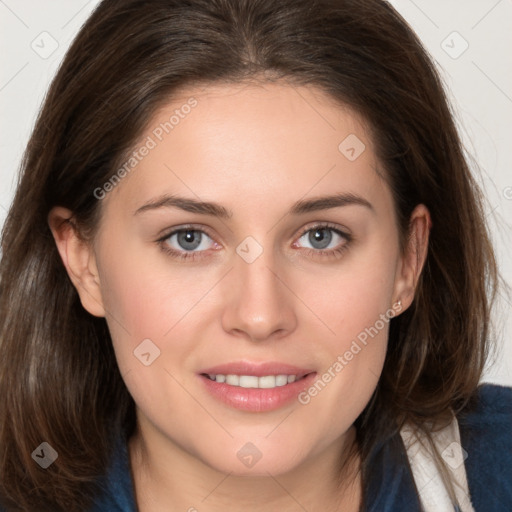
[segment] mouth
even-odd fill
[[[296,401],[299,393],[312,384],[317,371],[281,363],[254,363],[241,361],[217,366],[202,370],[198,375],[210,396],[229,406],[243,411],[262,412],[275,410]]]
[[[272,389],[278,387],[285,386],[305,378],[308,374],[304,375],[290,374],[268,375],[261,376],[251,375],[221,374],[200,374],[203,376],[218,383],[224,383],[229,386],[238,387],[249,389]]]

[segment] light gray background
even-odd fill
[[[512,46],[512,0],[392,0],[391,2],[412,26],[438,64],[450,96],[461,134],[468,153],[474,161],[473,169],[485,191],[487,199],[488,220],[492,229],[500,267],[504,279],[509,285],[512,281],[512,225],[512,150],[512,68],[510,58]],[[13,196],[20,159],[48,85],[73,38],[86,18],[97,4],[99,0],[0,0],[0,43],[2,50],[0,58],[0,122],[1,126],[0,207],[0,225],[2,225]],[[512,385],[512,337],[511,296],[502,294],[495,317],[497,353],[486,369],[484,381]]]

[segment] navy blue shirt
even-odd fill
[[[479,387],[477,406],[458,415],[458,419],[462,446],[468,455],[465,464],[469,488],[473,505],[476,512],[512,512],[512,388],[485,384]],[[366,505],[365,512],[421,512],[421,507],[405,449],[400,435],[397,434],[373,450],[371,466],[372,470],[365,494]],[[90,512],[137,512],[126,443],[120,443],[116,451],[109,471],[103,481],[104,494],[99,497]]]

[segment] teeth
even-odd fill
[[[276,376],[276,386],[283,386],[287,384],[287,375],[280,375]]]
[[[297,379],[297,375],[272,375],[257,377],[258,376],[240,375],[227,375],[217,374],[219,375],[209,374],[208,376],[210,379],[220,383],[225,383],[229,385],[245,388],[252,388],[269,389],[286,385],[286,384],[295,382]]]
[[[227,385],[238,386],[240,385],[240,379],[238,375],[226,375],[225,381]]]
[[[245,388],[255,388],[259,387],[258,377],[256,376],[240,376],[239,379],[239,386]]]
[[[276,387],[276,380],[275,376],[263,376],[258,378],[258,387],[261,388],[272,388]]]

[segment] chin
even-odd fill
[[[283,450],[283,446],[272,448],[267,441],[266,448],[260,449],[254,444],[250,442],[240,444],[238,443],[231,449],[229,449],[229,455],[225,452],[210,454],[210,456],[203,458],[203,462],[217,471],[224,473],[228,473],[234,476],[241,476],[268,477],[270,474],[274,476],[290,472],[303,462],[297,456],[299,450],[291,447],[287,449]]]

